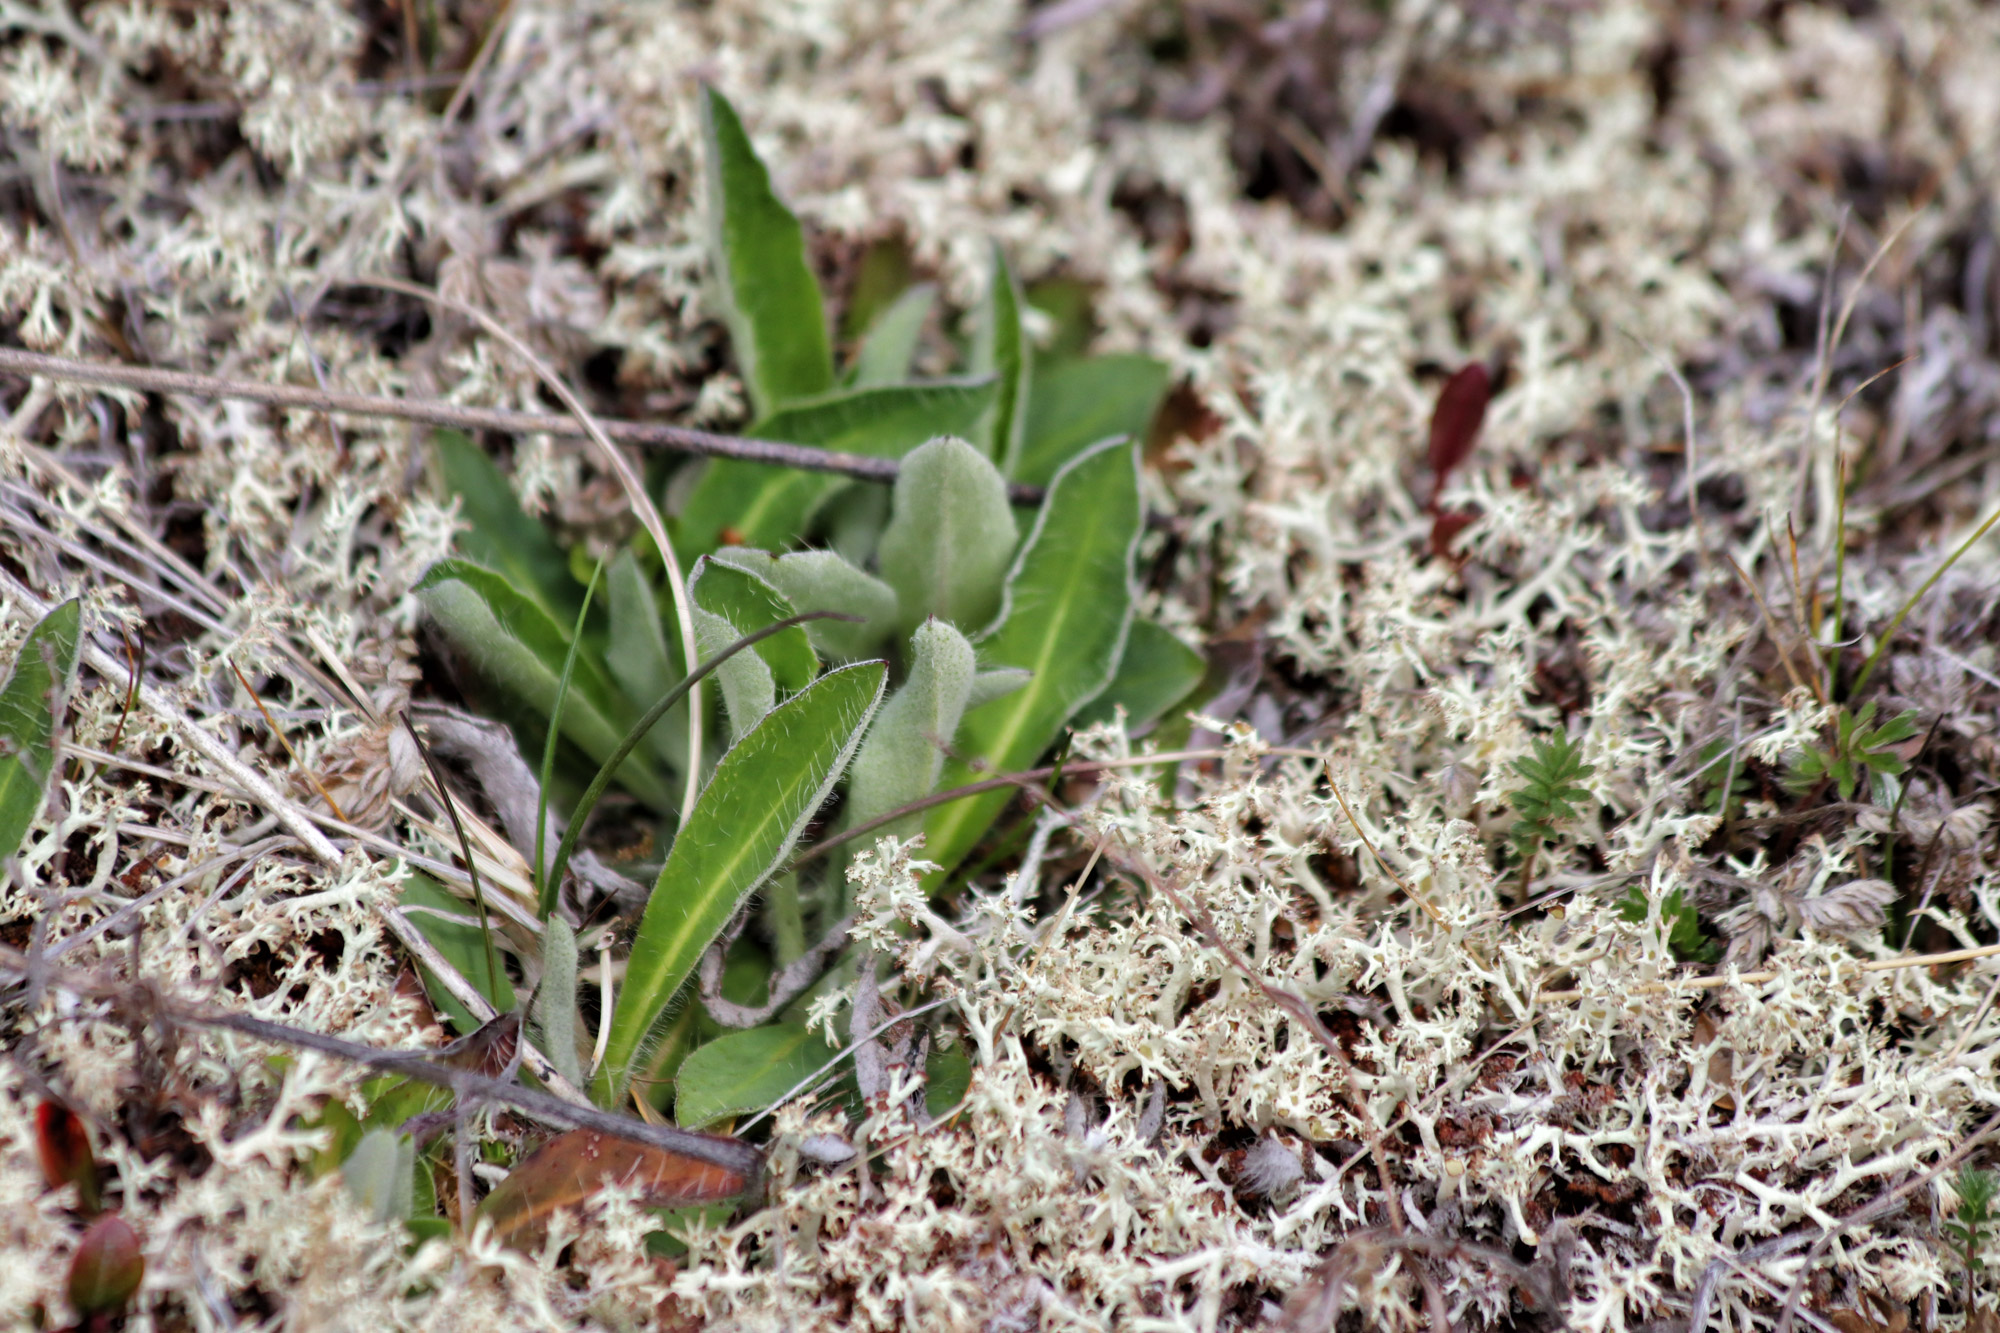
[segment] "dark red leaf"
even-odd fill
[[[1428,460],[1433,473],[1432,504],[1436,502],[1451,472],[1463,463],[1475,445],[1491,395],[1491,380],[1486,365],[1473,362],[1455,372],[1442,386],[1430,425]]]
[[[96,1165],[84,1124],[74,1112],[57,1102],[45,1101],[36,1108],[36,1146],[42,1168],[51,1189],[72,1183],[77,1187],[81,1212],[94,1215],[99,1205]]]
[[[69,1274],[68,1290],[71,1303],[84,1317],[121,1311],[143,1281],[145,1263],[137,1234],[120,1216],[114,1213],[101,1217],[86,1230],[73,1257]]]

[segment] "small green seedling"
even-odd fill
[[[1965,1277],[1965,1303],[1968,1310],[1974,1308],[1973,1276],[1984,1267],[1981,1253],[1986,1241],[1985,1229],[1996,1220],[1993,1207],[1996,1194],[2000,1194],[2000,1177],[1996,1173],[1963,1166],[1953,1183],[1959,1204],[1952,1218],[1942,1224],[1942,1230],[1958,1250]]]
[[[1577,803],[1589,800],[1592,793],[1577,784],[1594,774],[1594,766],[1583,761],[1581,748],[1564,732],[1558,731],[1551,738],[1535,740],[1535,754],[1515,760],[1513,767],[1528,785],[1509,793],[1507,799],[1521,815],[1512,829],[1511,837],[1524,859],[1530,858],[1537,849],[1558,837],[1558,825],[1579,818]]]
[[[1874,802],[1887,806],[1895,803],[1899,785],[1896,780],[1907,770],[1907,764],[1893,749],[1919,733],[1917,712],[1909,709],[1879,726],[1873,726],[1877,705],[1872,701],[1853,713],[1843,708],[1838,715],[1835,742],[1829,749],[1809,745],[1794,761],[1785,782],[1788,789],[1800,795],[1830,779],[1834,783],[1843,801],[1851,801],[1864,782]]]

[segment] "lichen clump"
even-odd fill
[[[146,987],[386,1048],[447,1039],[396,931],[410,854],[449,866],[457,847],[404,802],[422,775],[386,720],[442,680],[411,587],[449,549],[461,516],[424,481],[425,432],[394,423],[9,379],[0,442],[0,662],[50,602],[77,595],[101,646],[64,721],[67,766],[0,887],[0,940],[132,991],[119,1001],[24,975],[0,1012],[0,1319],[21,1330],[63,1321],[75,1198],[44,1187],[31,1116],[52,1089],[78,1108],[147,1265],[127,1328],[1246,1328],[1358,1308],[1370,1324],[1638,1329],[1705,1318],[1735,1331],[1892,1306],[1929,1327],[1967,1324],[1963,1264],[1941,1237],[1952,1151],[1985,1163],[2000,1040],[1993,831],[2000,539],[1983,537],[1890,624],[1997,499],[1993,164],[2000,160],[2000,12],[1961,0],[1922,6],[1441,5],[1299,7],[1254,26],[1212,2],[420,6],[412,17],[301,0],[205,7],[15,4],[0,49],[0,113],[15,166],[0,225],[0,315],[9,345],[272,381],[545,411],[535,371],[484,330],[364,281],[413,277],[487,311],[615,415],[741,427],[747,401],[705,289],[696,98],[702,80],[728,90],[808,231],[835,304],[885,242],[964,311],[999,243],[1025,278],[1087,294],[1093,347],[1166,359],[1177,387],[1149,446],[1146,613],[1210,649],[1210,684],[1177,771],[1105,769],[1057,788],[1021,852],[946,901],[923,894],[923,847],[888,838],[852,859],[856,931],[892,994],[975,1071],[955,1107],[927,1106],[913,1018],[854,1115],[798,1102],[776,1112],[766,1195],[733,1215],[679,1220],[671,1261],[647,1247],[658,1220],[615,1189],[524,1254],[479,1231],[421,1239],[370,1219],[326,1168],[327,1104],[364,1105],[363,1073],[315,1054],[146,1021]],[[632,518],[579,444],[532,437],[512,446],[520,498],[585,548],[628,536]],[[1423,433],[1442,376],[1476,359],[1500,373],[1478,445],[1428,512]],[[1870,699],[1896,718],[1894,786],[1835,792],[1803,760]],[[1520,763],[1557,732],[1576,745],[1579,796],[1518,837]],[[1124,762],[1150,744],[1103,725],[1078,737],[1074,759]],[[822,1036],[843,1045],[852,974],[813,1008]],[[845,1133],[867,1167],[823,1168],[800,1145]],[[291,817],[331,795],[346,829]]]

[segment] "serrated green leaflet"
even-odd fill
[[[725,619],[735,631],[731,638],[746,634],[797,614],[794,607],[773,585],[743,567],[705,557],[697,561],[690,578],[690,592],[697,606]],[[806,687],[818,674],[819,662],[804,627],[794,627],[761,641],[754,650],[770,668],[776,687],[790,694]]]
[[[726,1033],[693,1052],[681,1065],[676,1076],[675,1119],[683,1128],[700,1128],[732,1116],[766,1108],[832,1061],[838,1053],[800,1024],[779,1024]]]
[[[887,670],[882,663],[864,663],[832,671],[770,712],[725,755],[669,852],[633,944],[623,987],[618,996],[605,1058],[592,1087],[601,1105],[613,1105],[622,1097],[636,1055],[660,1014],[743,899],[758,888],[784,858],[845,767],[880,698]]]
[[[1027,404],[1022,453],[1008,475],[1015,481],[1033,485],[1045,484],[1065,462],[1092,444],[1120,435],[1143,443],[1167,387],[1170,372],[1165,364],[1141,355],[1110,355],[1037,365],[1032,393]]]
[[[469,559],[501,574],[515,588],[564,624],[576,615],[582,590],[570,572],[568,560],[540,522],[523,513],[511,485],[484,450],[458,431],[437,431],[433,445],[444,490],[459,500],[459,516],[471,526],[456,537],[457,548]]]
[[[968,435],[992,401],[996,383],[991,378],[863,387],[793,405],[759,422],[749,430],[752,436],[878,457],[899,457],[937,435]],[[713,460],[692,492],[680,518],[678,546],[690,558],[715,549],[729,533],[733,543],[779,551],[797,541],[813,512],[845,480],[825,474],[781,469],[737,460]]]
[[[994,247],[988,293],[981,309],[971,353],[971,366],[976,372],[993,373],[999,382],[993,412],[983,425],[982,436],[989,457],[1010,476],[1021,454],[1031,379],[1031,349],[1021,324],[1022,299],[1019,285],[1002,252]]]
[[[81,604],[74,598],[53,608],[23,639],[6,685],[0,688],[0,858],[14,856],[21,846],[42,803],[55,766],[54,737],[57,710],[75,672],[81,641]]]
[[[1059,472],[1008,578],[1001,620],[979,643],[982,665],[1021,667],[1033,673],[1022,689],[968,711],[960,727],[959,752],[984,760],[990,773],[1027,768],[1059,735],[1070,718],[1109,684],[1120,658],[1132,616],[1132,563],[1143,524],[1135,446],[1110,442],[1083,454]],[[1011,796],[1003,790],[935,808],[926,821],[926,856],[948,871],[966,855]],[[979,779],[965,762],[949,763],[941,784],[947,788]]]
[[[835,381],[820,289],[807,261],[800,224],[772,190],[768,172],[756,154],[731,103],[711,89],[704,89],[701,100],[707,177],[710,250],[734,350],[758,415],[767,415],[785,403],[825,392]]]
[[[568,648],[569,633],[540,606],[519,593],[504,577],[482,566],[450,558],[429,569],[415,589],[427,609],[484,674],[547,716],[553,707]],[[623,699],[592,654],[578,654],[574,679],[564,707],[561,732],[591,757],[601,761],[613,752],[636,716],[636,709]],[[659,809],[672,809],[671,791],[649,757],[634,753],[621,768],[618,779],[634,794]]]
[[[1075,724],[1080,727],[1112,719],[1119,705],[1125,708],[1127,728],[1145,727],[1188,696],[1201,681],[1207,666],[1202,656],[1156,622],[1140,618],[1133,621],[1115,677],[1105,691],[1079,712]]]

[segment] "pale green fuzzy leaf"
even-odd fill
[[[552,711],[570,636],[542,607],[517,592],[504,577],[485,567],[454,559],[434,564],[414,589],[433,618],[482,673],[546,716]],[[600,763],[610,756],[638,715],[592,654],[580,654],[562,717],[562,733]],[[619,779],[632,793],[659,809],[671,808],[671,791],[650,757],[636,752],[620,767]]]
[[[1001,667],[979,672],[974,678],[966,707],[973,708],[1015,692],[1024,686],[1032,677],[1032,673],[1024,668]]]
[[[540,1037],[539,1044],[555,1068],[572,1086],[581,1087],[584,1081],[576,1041],[578,1006],[578,947],[575,934],[559,914],[551,914],[544,923],[542,945],[542,976],[533,1000],[534,1025]]]
[[[796,609],[776,587],[743,565],[702,557],[690,572],[690,594],[697,606],[729,621],[740,637],[796,614]],[[788,693],[802,689],[818,675],[819,662],[804,627],[792,627],[757,644],[752,650],[768,664],[776,687]]]
[[[794,214],[774,195],[768,175],[730,102],[711,89],[704,89],[701,100],[708,196],[707,214],[710,254],[736,356],[757,415],[765,416],[788,402],[826,392],[834,383],[832,359],[820,290],[806,257],[801,228]]]
[[[458,499],[460,518],[470,525],[456,537],[457,548],[470,560],[500,573],[519,593],[529,598],[562,625],[575,620],[582,589],[570,572],[568,560],[541,523],[523,512],[511,484],[484,450],[460,432],[441,430],[434,434],[434,447],[444,491]]]
[[[1117,706],[1125,707],[1127,728],[1145,727],[1182,700],[1200,683],[1207,669],[1204,658],[1165,628],[1150,620],[1134,619],[1116,674],[1107,689],[1078,713],[1075,723],[1079,727],[1113,719]]]
[[[826,546],[859,569],[872,564],[882,530],[888,521],[890,490],[887,486],[855,484],[840,491],[827,503],[823,513]]]
[[[350,1197],[377,1223],[407,1220],[411,1216],[414,1198],[416,1153],[411,1137],[384,1127],[367,1131],[341,1168],[342,1181]]]
[[[931,619],[914,631],[910,651],[911,669],[906,680],[879,713],[854,761],[848,792],[847,821],[850,825],[865,822],[933,791],[944,765],[944,746],[953,742],[975,679],[974,651],[965,636],[945,622]],[[881,830],[880,836],[908,837],[922,825],[922,815],[913,815]]]
[[[964,440],[946,437],[928,442],[908,455],[895,483],[891,520],[880,541],[879,564],[884,578],[898,593],[901,623],[908,631],[932,615],[971,631],[983,627],[999,605],[1002,583],[1019,537],[1002,476],[988,459]]]
[[[869,329],[855,360],[851,382],[861,386],[899,383],[908,379],[921,334],[935,300],[936,288],[929,284],[921,284],[908,289],[877,317]]]
[[[1132,619],[1132,567],[1143,525],[1136,446],[1107,443],[1073,460],[1053,481],[1033,529],[1010,571],[1000,621],[980,642],[980,656],[988,665],[1026,668],[1034,674],[1021,690],[968,711],[961,725],[957,748],[965,757],[983,759],[991,773],[1030,768],[1080,708],[1102,692],[1114,675]],[[926,856],[948,871],[965,856],[1011,797],[1000,791],[938,807],[926,818]],[[949,788],[981,777],[964,762],[951,761],[941,782]]]
[[[701,1128],[727,1118],[768,1107],[833,1060],[838,1053],[800,1024],[779,1024],[726,1033],[691,1053],[680,1066],[675,1079],[675,1118],[683,1128]]]
[[[1004,473],[1011,476],[1020,459],[1032,373],[1032,350],[1021,323],[1023,302],[1019,283],[997,244],[993,250],[988,292],[979,309],[969,360],[974,373],[994,373],[999,385],[992,413],[982,424],[978,438]]]
[[[1014,481],[1043,486],[1063,464],[1089,446],[1118,435],[1144,442],[1169,382],[1170,371],[1166,364],[1141,355],[1119,354],[1037,365],[1032,394],[1027,406],[1022,454],[1009,475]]]
[[[992,401],[996,386],[991,378],[861,387],[788,407],[752,425],[751,436],[877,457],[899,457],[936,435],[970,433]],[[689,559],[715,549],[729,533],[733,543],[779,550],[797,541],[814,512],[847,480],[827,474],[779,468],[731,459],[712,460],[683,507],[676,541]]]
[[[618,994],[606,1057],[592,1088],[600,1105],[614,1105],[624,1091],[636,1055],[659,1016],[736,908],[781,864],[846,767],[880,699],[887,671],[882,663],[866,663],[832,670],[799,694],[779,705],[724,755],[689,820],[672,844],[632,947],[623,989]]]
[[[665,627],[655,595],[630,548],[623,549],[607,570],[610,634],[606,663],[610,673],[631,702],[648,707],[678,681]],[[677,768],[685,764],[687,749],[687,711],[683,705],[669,714],[648,735],[646,743],[655,755]]]
[[[753,650],[740,653],[718,666],[714,672],[732,737],[741,737],[769,713],[776,702],[776,686],[770,666]],[[729,620],[698,607],[693,611],[698,648],[704,659],[719,653],[743,635]]]
[[[56,718],[75,672],[81,641],[81,603],[73,598],[54,607],[23,639],[7,682],[0,690],[0,858],[11,857],[19,850],[42,804],[56,766],[54,743]]]
[[[476,920],[476,905],[447,891],[433,879],[413,871],[403,881],[399,904],[412,924],[500,1014],[513,1009],[516,997],[504,968],[497,973],[489,972],[484,938]],[[460,1035],[468,1036],[479,1030],[480,1022],[420,963],[418,968],[434,1008],[449,1019]]]
[[[718,550],[712,557],[750,571],[777,589],[798,612],[831,611],[863,617],[860,623],[826,620],[809,622],[803,627],[814,649],[835,662],[847,662],[875,656],[895,629],[898,603],[894,589],[831,551],[805,551],[780,555],[752,548],[729,547]]]

